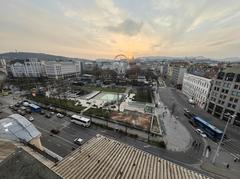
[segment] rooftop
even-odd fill
[[[25,141],[28,142],[34,138],[40,136],[41,134],[35,127],[35,126],[24,117],[18,114],[13,114],[9,116],[0,120],[0,138],[12,140],[16,140],[20,139]]]
[[[12,178],[21,178],[32,179],[30,178],[39,179],[49,179],[47,178],[56,179],[61,179],[61,177],[59,176],[46,166],[29,154],[24,150],[20,148],[17,148],[14,153],[8,156],[5,160],[0,163],[0,178],[7,178],[5,179]]]
[[[115,178],[126,178],[137,179],[141,178],[162,179],[168,179],[173,178],[178,179],[182,178],[187,179],[207,179],[208,177],[196,172],[150,154],[142,151],[135,148],[111,139],[107,138],[103,136],[97,135],[98,136],[93,138],[56,165],[52,169],[57,173],[64,178],[68,179],[73,178],[85,179],[92,178],[110,179]]]

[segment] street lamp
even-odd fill
[[[212,163],[215,164],[216,159],[220,149],[222,143],[228,126],[230,120],[235,118],[236,116],[237,115],[232,115],[229,113],[228,113],[224,115],[227,117],[228,117],[227,123],[226,123],[223,134],[222,135],[221,139],[218,145],[217,149],[213,158]]]

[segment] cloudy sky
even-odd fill
[[[192,56],[203,56],[220,58],[225,57],[240,56],[240,0],[30,0],[0,0],[0,52],[17,51],[41,52],[68,56],[72,57],[95,58],[105,57],[113,59],[115,55],[123,53],[129,56]]]

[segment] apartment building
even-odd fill
[[[71,77],[77,77],[81,74],[82,68],[82,62],[80,61],[63,61],[59,62],[53,61],[40,61],[37,59],[27,59],[23,61],[18,60],[12,63],[10,66],[11,71],[13,75],[13,77],[40,77],[44,76],[49,78],[53,78],[57,79]]]
[[[240,65],[236,65],[234,66],[230,66],[222,70],[218,73],[216,78],[213,80],[213,84],[207,104],[206,108],[207,112],[211,113],[211,114],[220,119],[227,120],[226,113],[235,114],[237,118],[233,119],[232,119],[231,123],[240,126],[240,69]]]
[[[181,66],[175,65],[177,66],[173,66],[172,71],[172,80],[171,80],[174,85],[177,86],[181,86],[183,81],[184,73],[188,72],[187,71],[187,67],[183,66]]]
[[[187,73],[185,73],[183,78],[182,91],[188,98],[194,100],[194,101],[200,108],[204,109],[206,105],[208,97],[211,87],[211,82],[212,80],[210,79]]]

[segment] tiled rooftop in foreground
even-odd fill
[[[108,138],[103,136],[98,135],[98,136],[93,138],[56,165],[52,169],[62,177],[68,179],[76,178],[81,179],[96,178],[107,179],[124,178],[139,179],[143,178],[154,179],[205,179],[209,178],[201,174],[168,161],[147,153],[130,146]]]

